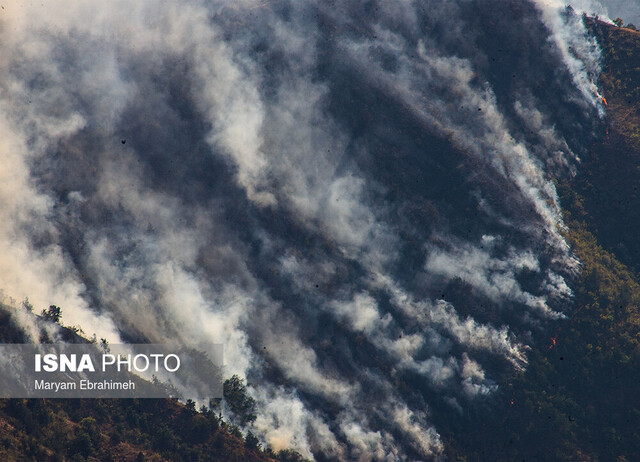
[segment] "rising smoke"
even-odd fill
[[[578,266],[563,238],[561,212],[553,180],[575,173],[585,141],[593,137],[602,108],[596,85],[599,50],[586,33],[579,14],[552,2],[468,1],[178,1],[62,1],[5,3],[1,12],[0,127],[3,158],[0,188],[0,285],[7,297],[28,298],[38,308],[54,303],[63,306],[64,321],[112,341],[223,342],[227,374],[246,376],[260,405],[255,430],[272,448],[293,447],[318,460],[423,460],[441,454],[443,445],[430,416],[431,406],[445,404],[452,413],[497,391],[497,377],[526,367],[527,341],[564,314],[572,295],[568,282]]]

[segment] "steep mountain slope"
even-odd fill
[[[595,34],[603,50],[603,72],[599,85],[608,103],[601,138],[592,144],[584,156],[574,178],[562,182],[559,191],[567,227],[567,239],[581,264],[579,275],[572,283],[575,297],[567,319],[559,323],[547,339],[540,340],[530,352],[528,369],[505,387],[491,410],[481,409],[467,416],[451,430],[449,452],[452,461],[503,460],[634,461],[640,447],[640,399],[638,393],[640,378],[640,289],[638,275],[637,225],[640,149],[638,142],[638,116],[640,84],[637,65],[640,61],[640,33],[588,19],[589,29]]]
[[[630,455],[635,436],[623,435],[605,415],[606,407],[619,408],[617,397],[595,403],[581,387],[601,393],[600,371],[632,374],[636,295],[633,274],[613,258],[634,250],[630,226],[593,199],[610,190],[614,164],[598,161],[615,148],[607,143],[605,104],[597,85],[601,55],[579,12],[554,1],[473,0],[388,2],[371,0],[287,1],[151,0],[139,3],[60,0],[60,4],[9,2],[0,16],[4,52],[0,57],[0,139],[4,158],[0,196],[0,288],[19,301],[27,295],[38,308],[54,303],[64,307],[65,321],[113,342],[126,341],[221,342],[225,347],[227,373],[245,377],[257,405],[252,431],[275,450],[291,446],[315,460],[438,460],[444,457],[507,458],[522,454],[541,459],[542,439],[555,458]],[[24,322],[26,337],[38,338]]]
[[[603,50],[603,73],[600,80],[600,87],[608,100],[606,137],[597,146],[593,146],[580,169],[580,174],[575,182],[575,192],[585,198],[584,209],[592,218],[590,225],[599,242],[626,264],[637,271],[640,253],[636,230],[640,219],[640,171],[637,167],[640,163],[640,70],[638,62],[640,47],[638,32],[593,21],[590,28],[597,36]]]
[[[278,460],[248,446],[237,431],[225,424],[222,428],[216,414],[200,413],[169,400],[32,400],[6,400],[0,404],[0,423],[2,443],[0,450],[0,459],[15,461],[125,461],[130,462],[153,461],[247,461],[264,462]]]
[[[239,427],[223,419],[219,405],[215,410],[204,407],[197,411],[194,402],[190,400],[183,404],[173,399],[1,399],[0,404],[0,460],[15,461],[120,461],[125,462],[162,461],[267,462],[271,461],[292,462],[305,462],[304,458],[292,450],[284,449],[276,453],[270,448],[262,448],[261,443],[250,431],[243,434]],[[0,305],[0,343],[25,343],[29,337],[14,320],[18,318],[31,317],[34,324],[40,329],[42,341],[50,341],[49,336],[70,343],[87,343],[91,341],[79,335],[77,329],[65,327],[28,312],[18,313],[11,307]],[[241,381],[238,386],[225,391],[225,401],[234,409],[233,402],[239,402],[236,395],[247,393]]]

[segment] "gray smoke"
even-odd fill
[[[578,16],[553,2],[463,1],[333,2],[189,1],[104,2],[59,0],[44,4],[10,1],[2,9],[0,73],[0,141],[4,160],[0,175],[0,285],[8,298],[29,298],[38,309],[53,303],[63,306],[63,320],[113,342],[173,340],[192,345],[205,341],[225,344],[226,373],[246,376],[260,407],[254,430],[273,448],[292,447],[320,460],[421,460],[438,457],[444,449],[430,410],[443,403],[454,413],[496,392],[498,377],[526,367],[527,342],[561,316],[572,296],[568,281],[578,266],[561,234],[564,227],[553,179],[575,173],[583,145],[602,110],[596,86],[599,51]]]
[[[586,4],[586,9],[600,14],[601,19],[607,18],[614,19],[619,17],[623,19],[625,24],[640,24],[640,1],[636,0],[600,0],[597,2],[594,0],[590,5]]]

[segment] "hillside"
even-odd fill
[[[171,401],[6,401],[0,407],[7,458],[78,460],[154,457],[166,460],[296,460],[337,461],[634,460],[639,447],[640,404],[635,392],[640,368],[640,250],[635,229],[639,222],[640,74],[637,32],[586,18],[580,8],[546,0],[423,0],[403,3],[378,0],[318,0],[244,1],[152,0],[121,5],[99,0],[44,2],[11,1],[0,8],[0,154],[0,300],[18,310],[12,319],[0,310],[0,334],[3,341],[21,341],[20,329],[43,342],[76,339],[81,330],[106,343],[169,343],[192,347],[209,341],[224,345],[225,402],[209,410]],[[54,331],[61,322],[77,326]]]
[[[23,461],[89,461],[156,462],[165,461],[266,462],[270,461],[303,462],[303,458],[293,450],[282,450],[277,453],[263,447],[251,432],[243,433],[238,426],[224,420],[220,412],[203,407],[198,411],[191,399],[185,404],[173,399],[1,399],[0,404],[0,460]],[[13,319],[14,308],[0,305],[0,342],[5,343],[25,343],[25,335]],[[57,325],[48,326],[59,330],[63,339],[69,343],[90,342],[74,329]],[[53,322],[33,315],[44,335],[44,325]],[[241,382],[234,393],[246,393]],[[228,402],[237,398],[224,392]]]
[[[507,384],[489,410],[479,408],[450,429],[448,453],[453,461],[511,460],[602,461],[631,461],[636,459],[640,445],[640,396],[637,391],[640,380],[640,286],[637,274],[640,257],[637,236],[640,205],[640,77],[640,33],[588,19],[589,29],[595,34],[603,51],[603,71],[599,85],[608,103],[601,139],[591,145],[574,178],[561,182],[558,186],[567,227],[566,237],[581,264],[579,276],[572,284],[575,296],[569,315],[546,339],[537,343],[531,351],[527,370]]]
[[[24,461],[197,461],[268,461],[279,460],[254,449],[250,449],[238,429],[225,424],[212,412],[198,412],[172,400],[48,400],[32,399],[28,400],[4,400],[0,405],[0,423],[2,443],[0,454],[1,460]]]

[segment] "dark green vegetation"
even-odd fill
[[[528,370],[506,383],[490,407],[469,412],[457,422],[449,423],[443,433],[449,458],[454,461],[619,461],[636,461],[640,450],[640,287],[639,282],[640,243],[637,230],[640,223],[640,49],[640,32],[588,20],[589,29],[595,33],[603,50],[603,74],[599,85],[608,102],[606,121],[601,140],[591,146],[575,178],[561,182],[558,186],[568,231],[565,236],[582,265],[572,285],[575,296],[567,318],[559,323],[554,331],[531,346]]]
[[[257,417],[255,413],[255,401],[248,393],[243,380],[236,375],[235,375],[228,379],[223,383],[223,392],[228,405],[241,425],[245,425],[254,422]]]
[[[0,420],[2,444],[0,451],[0,460],[75,461],[241,461],[268,461],[276,459],[260,451],[255,441],[248,437],[244,438],[238,428],[225,422],[215,413],[204,409],[198,412],[190,405],[185,406],[171,400],[51,400],[32,399],[28,400],[6,400],[0,404]]]
[[[261,447],[260,442],[250,430],[243,435],[239,427],[227,422],[216,412],[202,407],[198,413],[192,401],[187,401],[186,406],[174,400],[144,399],[103,399],[95,400],[71,399],[67,400],[35,399],[25,400],[13,399],[0,401],[0,460],[23,461],[230,461],[238,462],[257,461],[305,462],[299,454],[291,450],[283,450],[277,453]]]
[[[198,412],[193,401],[188,399],[185,404],[171,399],[0,399],[0,461],[136,461],[228,461],[237,462],[254,461],[305,462],[304,458],[292,450],[273,451],[264,447],[250,429],[243,433],[235,423],[246,425],[255,421],[255,401],[249,396],[243,380],[235,375],[225,381],[223,387],[226,404],[233,412],[232,419],[223,418],[214,402],[214,410],[203,407]],[[0,341],[7,343],[19,343],[27,341],[11,317],[11,308],[0,307]],[[62,323],[62,308],[52,305],[43,311],[38,322]],[[67,342],[89,342],[77,333],[79,329],[62,326],[61,333]],[[33,308],[26,300],[23,306],[30,312]]]
[[[601,137],[582,158],[577,177],[557,184],[568,227],[566,236],[582,266],[572,283],[575,295],[566,320],[558,322],[546,335],[539,334],[528,353],[529,365],[526,371],[501,384],[500,392],[476,408],[465,407],[464,413],[434,409],[433,416],[445,442],[449,461],[636,461],[640,452],[640,346],[640,278],[640,245],[636,232],[640,219],[640,33],[593,22],[589,25],[600,41],[604,54],[601,88],[609,103]],[[261,450],[259,440],[249,430],[243,435],[237,426],[221,421],[217,412],[196,412],[194,404],[160,400],[11,400],[0,403],[0,460],[201,460],[206,461],[301,460],[293,451],[282,451],[277,455]],[[252,401],[246,394],[245,385],[237,378],[230,378],[224,386],[227,402],[238,423],[250,424],[255,418]],[[395,160],[386,171],[390,178],[405,173],[407,179],[393,193],[411,199],[418,173],[429,169],[407,168],[412,165]],[[437,216],[436,207],[426,202],[407,212],[407,218],[419,222]],[[0,335],[4,341],[19,341],[19,335],[10,326],[8,316],[0,311]],[[58,307],[50,307],[42,316],[53,322],[60,320]],[[471,227],[478,216],[460,206],[469,217],[463,224]],[[468,297],[461,286],[459,297]],[[504,71],[496,65],[495,76]],[[435,190],[434,198],[444,193]]]

